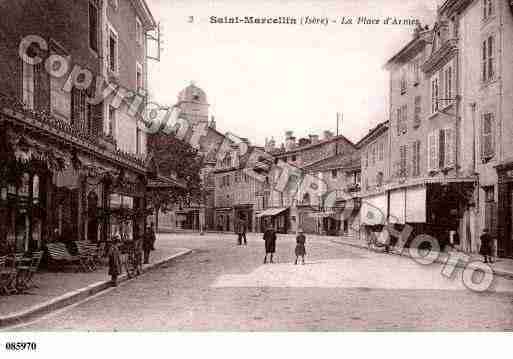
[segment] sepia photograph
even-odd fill
[[[31,353],[49,357],[57,342],[67,342],[66,358],[96,350],[109,342],[124,347],[126,357],[137,343],[186,341],[190,351],[229,348],[238,341],[237,357],[254,346],[252,357],[275,343],[292,348],[271,356],[328,356],[300,348],[306,337],[319,348],[340,343],[381,356],[380,345],[424,345],[424,341],[461,342],[470,356],[492,355],[500,343],[486,343],[495,336],[511,344],[513,327],[513,0],[0,0],[0,353],[14,356]]]

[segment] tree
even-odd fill
[[[176,175],[177,178],[185,183],[185,189],[167,190],[152,190],[149,194],[149,200],[155,210],[156,216],[156,228],[158,228],[158,214],[160,210],[166,211],[173,205],[177,203],[182,203],[189,207],[193,203],[197,203],[202,202],[203,192],[200,173],[203,166],[203,158],[198,151],[189,144],[176,138],[175,136],[162,133],[158,133],[149,136],[147,145],[149,154],[151,153],[159,175],[167,177],[172,177]]]

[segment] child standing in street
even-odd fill
[[[302,263],[304,266],[305,262],[306,249],[305,246],[306,238],[302,229],[300,229],[296,238],[296,244],[295,253],[296,257],[295,262],[295,266],[296,264],[297,266],[299,257],[303,258],[302,259]]]

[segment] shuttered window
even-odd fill
[[[482,118],[481,128],[481,156],[483,160],[487,160],[493,157],[495,153],[494,134],[494,117],[492,113],[485,113]]]
[[[24,60],[22,60],[22,74],[23,78],[22,83],[22,99],[25,106],[29,109],[34,109],[34,104],[35,82],[34,65],[29,64]]]
[[[416,96],[414,102],[414,122],[413,120],[414,128],[415,128],[419,126],[421,121],[421,96]]]
[[[439,91],[438,82],[438,78],[436,77],[431,80],[431,112],[434,113],[438,111],[438,100],[439,96],[438,91]]]
[[[396,121],[397,136],[400,136],[401,134],[401,128],[402,114],[401,116],[402,110],[400,106],[398,109],[397,107],[397,123]]]
[[[482,57],[482,70],[481,68],[482,74],[482,81],[485,82],[493,80],[495,76],[495,39],[493,35],[489,35],[486,39],[482,41],[481,49]]]
[[[86,129],[87,121],[87,117],[86,94],[85,90],[82,90],[75,88],[72,89],[71,104],[71,109],[72,109],[71,113],[72,117],[71,116],[73,126],[82,130]]]
[[[91,49],[97,52],[98,50],[98,41],[99,35],[98,37],[99,31],[98,33],[99,24],[98,17],[99,19],[98,12],[98,8],[97,1],[90,0],[89,3],[89,45]]]
[[[444,168],[450,168],[454,166],[455,159],[454,161],[455,154],[454,145],[455,144],[454,137],[454,130],[450,128],[442,130],[444,134]]]
[[[406,145],[402,145],[401,147],[400,145],[400,160],[399,173],[399,177],[406,177],[407,175],[407,147]]]
[[[428,135],[428,149],[429,153],[428,162],[428,167],[429,171],[434,171],[438,170],[439,166],[439,131],[437,130],[432,132]]]
[[[417,140],[412,143],[412,176],[419,176],[420,174],[420,142],[421,141]]]

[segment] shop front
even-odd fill
[[[49,205],[52,178],[52,174],[62,170],[66,165],[66,161],[61,152],[57,150],[53,150],[42,142],[24,135],[19,135],[5,127],[0,126],[0,254],[7,254],[17,252],[29,252],[41,249],[44,242],[49,235],[49,215],[52,211]]]
[[[233,231],[234,227],[233,208],[229,207],[225,207],[221,208],[216,208],[216,230],[221,231]]]
[[[258,227],[261,232],[264,232],[267,228],[272,227],[278,233],[285,234],[289,232],[290,228],[290,209],[287,207],[279,207],[275,208],[269,208],[260,212],[256,216],[258,223]]]
[[[497,218],[498,222],[497,241],[497,253],[499,257],[504,257],[513,258],[513,162],[501,165],[497,167],[498,177],[498,209]]]

